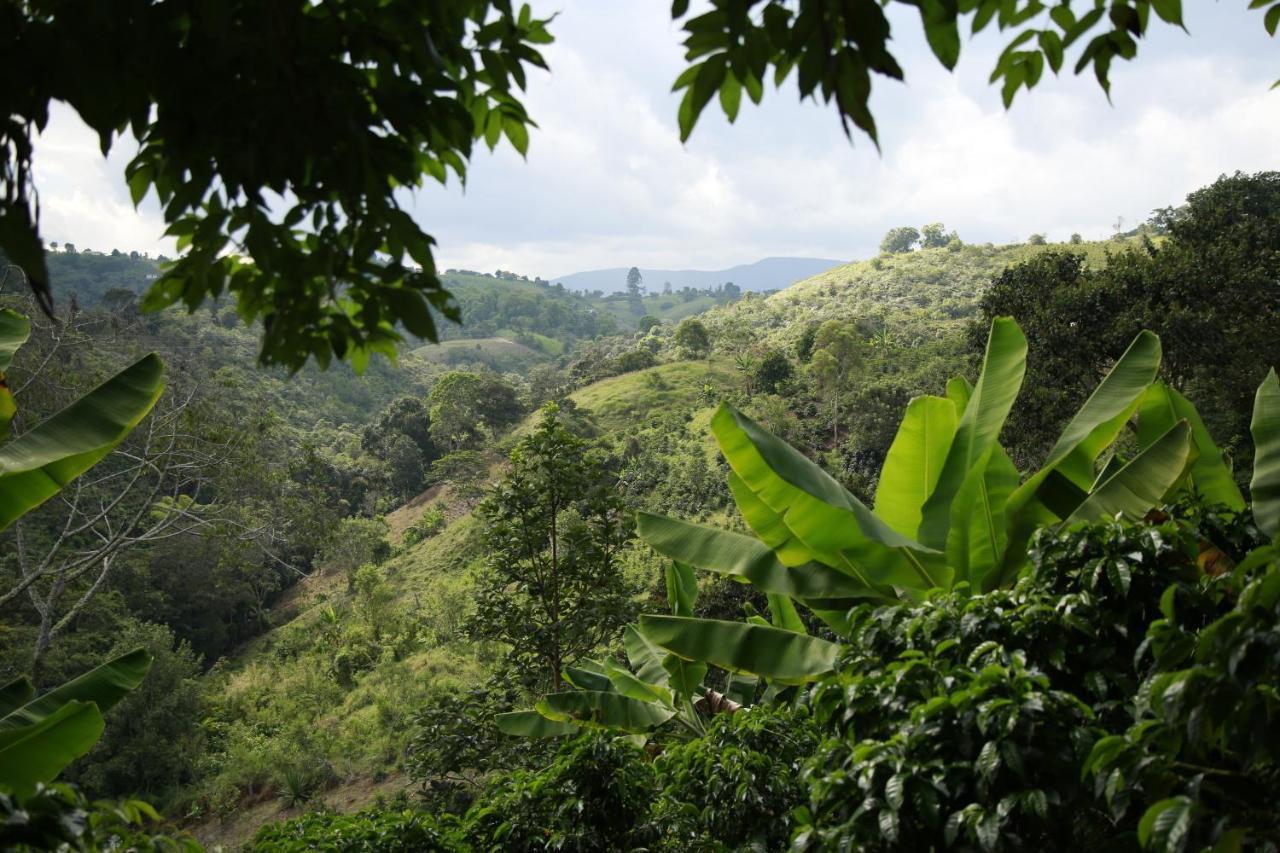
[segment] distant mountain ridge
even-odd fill
[[[809,278],[846,262],[838,260],[794,257],[771,257],[721,270],[670,270],[639,268],[648,292],[658,292],[668,280],[674,289],[689,287],[700,289],[717,286],[731,281],[744,291],[780,290],[798,281]],[[580,272],[549,278],[553,282],[562,283],[566,288],[577,290],[615,292],[624,290],[629,266]]]

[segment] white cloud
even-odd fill
[[[501,268],[547,276],[604,266],[721,267],[784,253],[849,259],[873,251],[887,227],[941,220],[972,242],[1021,240],[1035,230],[1063,239],[1073,231],[1104,237],[1118,215],[1134,223],[1225,172],[1277,168],[1274,140],[1280,137],[1280,92],[1267,92],[1275,74],[1259,16],[1240,10],[1188,8],[1193,38],[1168,29],[1148,40],[1137,63],[1113,70],[1113,108],[1088,75],[1046,81],[1006,113],[986,77],[1000,44],[990,37],[970,43],[954,76],[940,69],[917,38],[894,41],[909,78],[906,85],[877,80],[875,103],[884,155],[862,137],[848,144],[831,108],[796,103],[791,80],[757,107],[747,105],[733,128],[710,106],[688,145],[680,145],[675,122],[677,99],[668,89],[682,64],[679,34],[658,6],[562,0],[562,13],[553,25],[559,41],[546,51],[552,74],[533,74],[527,103],[537,122],[527,162],[506,148],[476,154],[467,188],[424,189],[413,200],[414,215],[437,238],[442,265],[487,270]],[[94,136],[63,109],[40,142],[37,159],[46,237],[98,247],[164,251],[161,221],[153,205],[134,213],[121,178],[128,150],[102,160]]]

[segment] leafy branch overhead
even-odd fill
[[[852,136],[851,124],[879,144],[876,123],[870,107],[874,73],[900,82],[906,75],[890,47],[895,7],[916,7],[929,48],[946,69],[953,69],[959,61],[964,34],[976,35],[992,26],[1011,36],[991,73],[991,83],[1000,83],[1004,105],[1009,108],[1020,89],[1032,90],[1048,68],[1055,75],[1070,66],[1077,75],[1090,69],[1109,96],[1112,62],[1136,58],[1138,45],[1156,19],[1167,25],[1183,27],[1182,0],[1060,0],[1056,4],[1039,0],[850,0],[840,3],[813,0],[712,0],[711,10],[684,21],[687,68],[676,80],[673,90],[685,92],[678,113],[681,140],[687,140],[704,109],[716,95],[729,122],[736,120],[744,91],[753,103],[760,104],[769,78],[777,88],[795,71],[800,98],[813,97],[836,107],[846,134]],[[1265,9],[1264,26],[1272,37],[1280,25],[1280,1],[1252,0],[1250,9]],[[672,18],[686,18],[690,0],[673,0]]]
[[[97,133],[104,155],[128,132],[141,144],[125,172],[135,204],[154,191],[170,234],[184,253],[155,283],[144,304],[152,309],[181,302],[190,308],[230,291],[244,321],[263,321],[261,361],[299,368],[312,356],[323,366],[334,356],[362,365],[372,352],[394,353],[398,324],[419,337],[437,338],[431,309],[456,321],[458,309],[436,274],[432,240],[403,207],[404,189],[464,175],[476,139],[494,148],[503,136],[523,154],[531,121],[518,97],[530,67],[546,68],[537,47],[552,41],[543,21],[507,0],[459,0],[428,4],[219,2],[66,3],[37,0],[0,9],[0,93],[3,193],[0,197],[0,249],[28,272],[34,292],[48,305],[51,295],[38,226],[39,204],[32,175],[33,135],[48,126],[53,101],[67,103]]]

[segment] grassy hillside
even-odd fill
[[[649,294],[643,298],[645,313],[667,322],[677,322],[683,318],[700,314],[723,303],[710,295],[702,294],[688,300],[677,294]],[[613,298],[606,297],[592,299],[603,311],[607,311],[615,320],[619,329],[634,330],[640,317],[632,311],[630,303],[624,298]]]
[[[522,373],[535,364],[545,361],[549,355],[558,354],[540,351],[505,337],[473,338],[444,341],[438,344],[427,344],[413,350],[409,356],[414,359],[433,364],[456,367],[473,364],[482,364],[500,373],[512,372]],[[549,339],[543,344],[548,349],[556,349],[562,343]]]

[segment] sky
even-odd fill
[[[440,268],[502,269],[549,278],[604,267],[719,269],[771,256],[790,255],[848,260],[872,255],[889,227],[941,221],[968,242],[1015,242],[1039,231],[1054,240],[1107,237],[1121,220],[1126,230],[1224,173],[1280,169],[1280,89],[1269,89],[1280,76],[1280,41],[1267,38],[1260,15],[1240,0],[1188,0],[1184,5],[1189,33],[1157,24],[1133,61],[1113,68],[1111,104],[1090,75],[1048,78],[1004,111],[998,90],[986,82],[1003,42],[993,31],[965,43],[957,71],[947,73],[926,50],[915,13],[895,14],[893,49],[906,73],[905,84],[877,77],[872,105],[880,130],[881,151],[862,135],[846,140],[833,107],[798,100],[794,75],[756,107],[745,100],[737,122],[730,126],[712,102],[686,145],[679,142],[671,83],[683,67],[680,30],[666,15],[667,4],[632,0],[534,0],[535,12],[558,15],[550,28],[558,41],[543,51],[552,73],[533,72],[525,102],[536,123],[526,160],[504,144],[493,154],[482,146],[471,162],[467,186],[428,186],[403,200],[418,222],[437,239]],[[44,238],[88,248],[173,253],[152,196],[135,211],[122,176],[131,146],[120,143],[104,160],[95,137],[68,108],[60,107],[37,145],[36,166]]]

